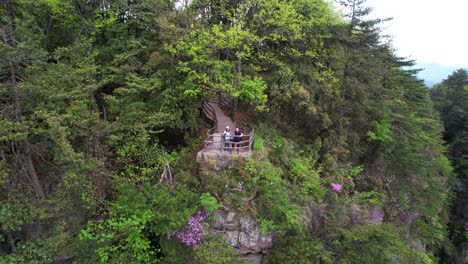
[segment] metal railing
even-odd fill
[[[209,119],[213,121],[214,125],[214,126],[207,131],[207,135],[209,135],[214,132],[217,127],[217,120],[216,113],[214,109],[209,103],[205,102],[203,102],[202,105],[202,111],[205,116]]]
[[[235,142],[231,140],[227,141],[224,140],[224,136],[220,133],[209,134],[207,138],[204,142],[204,148],[211,150],[218,150],[222,152],[227,151],[231,152],[233,151],[244,152],[248,152],[252,150],[252,146],[254,137],[254,128],[250,133],[242,136],[240,142]]]
[[[229,104],[229,100],[221,95],[212,98],[207,102],[203,102],[202,107],[202,112],[206,117],[214,122],[214,126],[207,131],[207,137],[204,142],[204,148],[211,150],[218,150],[222,152],[227,151],[231,152],[234,150],[240,152],[248,152],[252,150],[252,146],[254,135],[254,129],[248,134],[242,136],[240,142],[229,141],[225,141],[222,133],[215,133],[216,131],[218,120],[217,122],[216,112],[213,107],[210,103],[215,103],[221,106],[225,106]],[[230,137],[233,138],[233,136]]]

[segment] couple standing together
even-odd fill
[[[229,142],[233,142],[232,145],[233,149],[235,147],[237,147],[237,152],[239,152],[238,146],[239,148],[239,142],[240,142],[243,135],[243,133],[241,133],[238,127],[236,127],[233,135],[231,135],[230,127],[228,125],[223,133],[224,146],[224,150],[230,150],[229,146],[230,146]]]

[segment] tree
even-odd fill
[[[8,224],[2,225],[2,233],[11,241],[4,251],[19,259],[37,259],[45,250],[51,253],[47,257],[68,253],[59,250],[71,239],[62,234],[77,232],[76,226],[82,219],[82,215],[94,209],[97,199],[92,181],[97,181],[91,176],[99,173],[96,160],[86,147],[90,141],[99,142],[91,131],[94,125],[99,126],[98,115],[91,109],[94,102],[90,94],[96,88],[92,76],[95,69],[87,53],[86,45],[58,49],[59,44],[48,41],[47,31],[44,27],[51,23],[60,23],[69,18],[68,14],[74,9],[64,9],[63,17],[56,17],[47,23],[36,13],[27,13],[28,8],[39,7],[42,13],[52,12],[55,3],[47,1],[34,2],[28,1],[3,1],[0,7],[2,15],[0,32],[2,36],[1,57],[2,81],[1,108],[0,161],[4,178],[1,197],[2,217]],[[55,49],[53,53],[47,54],[45,48]],[[56,60],[49,64],[47,55]],[[28,246],[32,251],[28,252]],[[50,204],[54,205],[52,210]]]
[[[466,203],[468,180],[468,164],[466,161],[466,150],[468,147],[468,137],[467,133],[468,119],[468,108],[466,104],[468,97],[468,73],[463,68],[455,71],[439,84],[436,85],[431,91],[431,95],[435,108],[439,113],[444,125],[444,138],[448,145],[449,156],[459,180],[458,188],[455,188],[456,194],[456,198],[452,208],[451,222],[449,228],[451,239],[459,252],[454,252],[448,247],[445,248],[444,256],[453,261],[457,262],[462,254],[460,249],[463,248],[463,242],[467,239],[463,236],[466,234],[465,225],[466,219],[463,212],[466,212]]]
[[[275,245],[274,249],[267,255],[268,263],[300,263],[304,264],[309,263],[333,263],[333,259],[329,252],[326,251],[323,246],[319,240],[311,240],[304,236],[300,235],[293,236],[289,235],[279,239]]]
[[[399,240],[398,233],[395,227],[384,225],[380,226],[373,225],[369,226],[363,226],[356,229],[344,232],[343,253],[339,260],[340,263],[396,263],[416,263],[420,262],[425,263],[433,263],[429,257],[423,253],[411,249]]]

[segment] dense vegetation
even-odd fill
[[[0,3],[0,118],[0,263],[49,263],[66,259],[82,263],[237,263],[237,253],[217,235],[203,235],[216,210],[226,208],[254,216],[261,222],[263,232],[275,231],[275,242],[265,259],[273,263],[432,263],[448,238],[448,206],[453,175],[442,139],[443,126],[433,109],[428,90],[414,73],[401,67],[413,64],[394,55],[391,45],[379,32],[380,20],[367,20],[366,16],[370,11],[361,0],[342,0],[343,16],[324,0],[201,0],[187,1],[153,0],[5,0]],[[215,168],[194,162],[194,155],[202,146],[204,128],[209,127],[200,112],[202,101],[220,93],[231,100],[236,113],[245,124],[256,128],[253,157],[227,168]],[[446,140],[467,140],[453,136]]]
[[[452,210],[451,222],[449,228],[451,241],[456,248],[448,248],[448,251],[443,254],[448,260],[454,263],[462,263],[467,260],[463,258],[464,253],[468,250],[468,185],[468,166],[466,158],[468,147],[468,74],[466,70],[460,69],[451,74],[441,83],[435,86],[431,91],[431,96],[434,102],[435,109],[439,111],[442,120],[445,128],[444,139],[448,145],[449,150],[448,155],[452,162],[455,171],[458,176],[459,181],[457,182],[455,190],[457,195]]]

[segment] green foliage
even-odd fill
[[[6,120],[0,120],[0,141],[3,142],[19,141],[23,140],[27,138],[27,125],[22,123],[12,121],[8,120],[4,119]]]
[[[213,194],[218,194],[226,192],[227,188],[236,186],[236,183],[229,170],[220,170],[216,172],[208,171],[204,171],[201,173],[202,183],[206,191]]]
[[[289,172],[292,182],[296,184],[306,193],[314,197],[315,201],[321,201],[322,198],[325,192],[325,190],[321,185],[320,173],[321,169],[313,169],[314,162],[309,158],[301,159],[297,158],[290,161],[290,168]]]
[[[423,217],[419,219],[414,224],[414,232],[418,234],[421,239],[428,244],[440,246],[444,243],[447,236],[447,230],[445,225],[440,215],[435,217]]]
[[[374,191],[369,191],[371,192],[363,192],[356,195],[360,199],[365,202],[374,205],[382,205],[383,203],[382,198],[382,194],[378,192]]]
[[[466,150],[468,147],[468,136],[467,132],[468,120],[468,108],[466,102],[468,99],[468,92],[467,88],[468,80],[468,73],[465,69],[460,69],[455,71],[442,82],[431,89],[431,97],[434,103],[434,107],[439,113],[445,129],[444,134],[444,138],[448,145],[448,156],[450,161],[444,157],[439,158],[437,162],[442,172],[448,173],[451,169],[450,162],[452,163],[454,172],[458,177],[460,187],[455,189],[457,194],[452,211],[462,210],[466,205],[466,189],[468,185],[468,165],[466,157]],[[457,231],[465,228],[466,219],[455,214],[451,218],[451,222],[449,228],[451,234],[450,237],[454,245],[459,249],[457,253],[450,250],[450,246],[446,246],[446,252],[452,260],[456,262],[456,258],[461,254],[460,246],[463,247],[463,241],[466,241],[467,232],[461,233]],[[445,235],[442,231],[443,227],[439,226],[438,231],[439,236]]]
[[[446,241],[450,186],[453,181],[451,160],[458,175],[466,175],[466,71],[458,70],[430,92],[411,72],[401,67],[412,64],[396,56],[380,35],[380,19],[368,20],[369,9],[361,1],[343,0],[345,20],[327,0],[295,0],[187,1],[187,6],[175,10],[174,1],[3,0],[0,4],[0,26],[2,33],[0,48],[0,214],[1,261],[11,263],[47,263],[59,256],[69,256],[80,263],[146,263],[165,262],[234,263],[237,259],[231,248],[218,237],[210,237],[194,251],[171,239],[199,207],[214,213],[222,204],[232,210],[258,217],[262,233],[274,230],[283,236],[270,254],[272,262],[369,262],[371,258],[384,263],[429,261],[427,256],[408,248],[392,224],[408,231],[409,240],[417,241],[434,253]],[[255,127],[254,154],[247,160],[233,160],[227,168],[196,163],[195,156],[205,135],[200,109],[203,102],[218,94],[227,97],[236,117],[236,124]],[[355,227],[366,216],[370,208],[384,209],[385,225]],[[332,182],[343,184],[343,191],[338,194],[327,190]],[[430,95],[447,131],[442,138],[442,126],[433,110]],[[449,143],[450,162],[446,157],[442,139]]]
[[[26,263],[36,264],[49,263],[53,262],[55,255],[57,251],[56,245],[51,241],[47,240],[36,240],[25,243],[19,243],[15,248],[12,253],[6,256],[0,256],[0,262],[3,263],[17,264]]]
[[[21,226],[28,224],[30,224],[34,222],[38,213],[42,213],[40,209],[35,208],[35,205],[30,203],[25,203],[24,197],[10,197],[10,199],[2,202],[0,212],[0,221],[2,224],[2,228],[7,231],[12,231],[21,230]]]
[[[299,263],[303,264],[310,263],[322,263],[326,264],[329,263],[333,263],[333,259],[332,255],[328,252],[320,241],[315,239],[310,239],[305,236],[301,235],[297,235],[293,236],[285,236],[280,238],[277,242],[274,247],[267,256],[267,263]]]
[[[127,183],[139,183],[154,179],[159,177],[159,174],[162,170],[162,151],[157,145],[152,143],[149,133],[144,128],[138,129],[135,127],[135,131],[129,135],[125,135],[125,138],[122,138],[117,141],[117,136],[110,136],[111,140],[118,142],[114,143],[117,147],[116,151],[119,158],[119,161],[124,167],[117,180]]]
[[[96,235],[94,236],[88,231],[82,231],[80,239],[88,239],[95,240],[102,243],[108,240],[113,241],[105,246],[99,246],[96,251],[100,258],[100,262],[105,263],[111,262],[118,263],[127,258],[127,255],[131,255],[134,261],[150,263],[150,260],[154,258],[156,251],[150,247],[150,242],[142,233],[144,228],[148,221],[152,220],[152,216],[150,212],[146,211],[139,214],[131,218],[120,218],[116,220],[110,220],[105,223],[106,224],[100,223],[95,226],[91,225],[87,228],[95,229]],[[126,234],[124,241],[126,242],[115,245],[114,237],[119,237],[121,233]],[[105,234],[105,230],[110,230],[116,234],[111,233]]]
[[[205,263],[214,264],[241,263],[235,253],[233,249],[225,242],[223,240],[221,236],[207,236],[202,244],[195,249],[195,259],[196,263],[203,264]]]
[[[364,166],[362,165],[360,165],[353,168],[350,168],[347,173],[349,175],[353,177],[356,176],[362,172],[363,172],[364,168]]]
[[[400,239],[399,230],[394,227],[387,225],[370,225],[368,226],[362,226],[352,230],[343,231],[344,239],[342,242],[343,252],[340,258],[340,263],[424,263],[433,263],[429,257],[425,253],[416,251],[410,248]]]
[[[276,227],[272,221],[265,219],[261,218],[259,219],[260,225],[260,231],[262,235],[264,235],[271,231],[273,231],[277,228]]]
[[[266,144],[265,143],[263,138],[257,134],[258,135],[254,135],[255,137],[254,141],[253,142],[253,150],[255,150],[255,154],[258,156],[262,156],[266,155],[265,150],[266,152],[264,144]]]
[[[393,141],[392,133],[391,129],[391,125],[390,123],[382,122],[374,122],[374,131],[369,131],[368,134],[371,140],[375,140],[383,142],[389,141]]]
[[[108,218],[94,223],[89,223],[87,228],[81,231],[80,236],[80,240],[85,240],[94,241],[95,251],[102,263],[120,263],[125,260],[130,256],[133,261],[148,263],[154,263],[158,261],[156,255],[161,249],[153,247],[157,241],[152,241],[150,237],[157,237],[163,234],[168,234],[181,228],[195,211],[193,202],[195,195],[181,186],[175,186],[173,193],[168,186],[160,185],[156,190],[150,184],[146,184],[139,190],[131,187],[127,185],[125,189],[122,189],[118,198],[111,206]]]
[[[221,206],[218,202],[215,197],[214,197],[210,195],[212,194],[204,192],[206,193],[202,193],[202,194],[199,199],[200,199],[200,203],[203,208],[207,211],[211,213],[215,212],[215,211],[221,207]]]
[[[187,247],[187,246],[176,239],[170,239],[165,236],[160,236],[160,242],[161,250],[164,254],[164,261],[172,263],[185,263],[194,259],[194,251],[191,247]]]
[[[255,184],[260,195],[258,201],[260,209],[260,214],[264,219],[272,221],[279,229],[301,229],[303,217],[300,213],[299,208],[291,202],[290,194],[287,186],[287,182],[281,178],[281,170],[267,161],[259,161],[249,160],[246,165],[247,172],[249,173],[252,180],[251,184]]]
[[[167,46],[168,51],[174,56],[180,58],[177,68],[180,77],[183,82],[179,84],[179,88],[184,96],[191,97],[206,97],[221,93],[233,98],[241,98],[257,107],[258,109],[262,109],[266,102],[267,98],[264,92],[266,86],[263,80],[257,76],[252,76],[248,68],[243,73],[242,68],[242,61],[250,58],[256,36],[250,32],[242,30],[237,27],[232,27],[225,29],[218,25],[214,25],[208,29],[193,31],[174,47]]]
[[[264,93],[267,87],[264,81],[256,76],[252,79],[248,79],[240,81],[240,98],[245,101],[257,106],[257,110],[264,110],[264,105],[267,101],[267,97]]]

